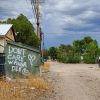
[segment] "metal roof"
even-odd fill
[[[12,24],[0,24],[0,35],[2,36],[6,35],[8,31],[9,31],[12,26]]]

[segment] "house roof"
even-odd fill
[[[11,24],[0,24],[0,34],[1,36],[5,36],[10,29],[13,25]]]

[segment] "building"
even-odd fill
[[[0,24],[0,53],[3,53],[4,52],[4,48],[6,45],[8,40],[9,41],[15,41],[15,33],[13,27],[13,25],[11,24]]]

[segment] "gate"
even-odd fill
[[[5,74],[5,54],[4,53],[0,53],[0,77],[4,76]]]

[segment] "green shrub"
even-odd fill
[[[58,60],[59,61],[65,63],[80,63],[81,59],[80,61],[80,55],[78,54],[73,54],[69,53],[71,54],[65,54],[61,55],[63,54],[59,55]]]
[[[91,64],[95,64],[96,62],[96,57],[92,54],[87,53],[85,54],[84,55],[84,63]]]

